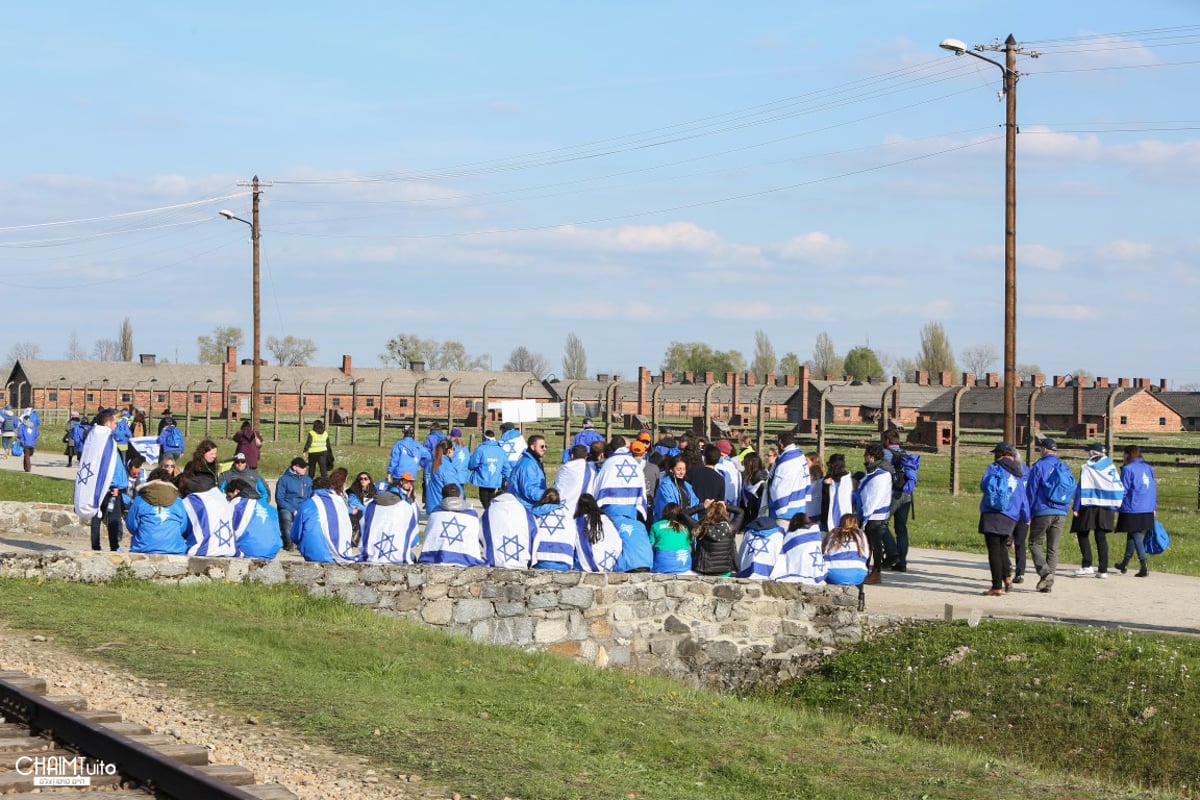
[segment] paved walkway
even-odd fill
[[[1003,597],[985,597],[981,593],[991,585],[986,557],[981,554],[914,548],[910,551],[908,573],[885,573],[883,583],[866,588],[866,609],[870,614],[904,618],[931,619],[985,617],[1022,618],[1200,635],[1200,578],[1153,572],[1148,578],[1133,578],[1134,569],[1125,575],[1114,572],[1108,580],[1072,577],[1077,565],[1060,563],[1052,594],[1037,593],[1035,575]],[[0,520],[0,552],[83,549],[89,542],[59,536],[18,538],[5,534]],[[35,453],[34,470],[39,474],[73,480],[75,469],[66,467],[64,455]],[[0,460],[0,468],[21,470],[21,459]],[[1113,546],[1119,550],[1123,545],[1122,537],[1114,537]],[[1066,543],[1066,553],[1074,552],[1073,539]]]

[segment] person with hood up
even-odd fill
[[[1015,448],[1007,442],[1000,442],[993,449],[994,462],[986,468],[980,483],[982,494],[978,531],[985,536],[992,587],[984,592],[984,596],[1003,596],[1012,587],[1012,567],[1008,550],[1009,541],[1028,501],[1025,489],[1026,471],[1018,460]]]
[[[27,410],[21,417],[17,430],[17,440],[22,449],[23,471],[29,473],[32,469],[32,459],[40,433],[39,427],[31,417]]]
[[[505,493],[496,497],[482,517],[482,531],[485,561],[491,566],[509,569],[528,569],[531,563],[533,539],[536,531],[535,519],[531,511],[512,494]],[[544,496],[544,492],[535,502],[536,506]]]
[[[464,566],[486,566],[483,553],[481,523],[477,514],[461,496],[457,485],[451,484],[445,488],[441,503],[428,518],[418,563]]]
[[[547,448],[545,440],[541,435],[532,435],[529,440],[527,446],[511,469],[507,482],[506,491],[514,496],[527,508],[532,508],[542,497],[547,487],[545,469],[542,460]]]
[[[531,510],[535,525],[532,549],[533,568],[561,571],[571,570],[575,563],[575,546],[577,534],[572,518],[573,510],[563,504],[557,489],[549,488],[537,504]]]
[[[392,481],[398,481],[402,474],[409,473],[415,477],[423,468],[427,468],[432,458],[432,454],[414,439],[415,429],[410,426],[404,429],[402,438],[393,445],[389,459],[388,476]]]
[[[346,503],[334,492],[328,478],[317,478],[312,483],[313,495],[299,507],[292,524],[291,539],[306,561],[325,563],[346,563],[358,560],[352,553],[352,528]]]
[[[155,469],[148,477],[148,481],[139,488],[126,516],[125,524],[130,533],[129,552],[134,553],[161,554],[185,554],[188,548],[184,538],[189,523],[188,516],[176,487],[165,470]]]
[[[369,563],[416,564],[419,535],[418,525],[419,511],[415,502],[404,493],[399,486],[392,485],[385,481],[380,481],[375,487],[373,499],[366,504],[361,525],[362,534],[360,560]]]
[[[282,546],[279,530],[278,514],[275,508],[262,501],[257,488],[244,478],[233,478],[223,488],[231,505],[232,524],[236,542],[236,553],[238,557],[265,559],[274,559]]]

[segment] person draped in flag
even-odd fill
[[[207,557],[232,557],[236,555],[236,535],[233,528],[232,509],[224,493],[213,483],[210,488],[199,491],[189,491],[187,483],[181,480],[182,500],[189,524],[184,534],[188,555]]]
[[[530,512],[534,516],[535,528],[532,549],[533,568],[563,571],[571,570],[575,565],[577,532],[573,520],[574,509],[564,505],[557,489],[549,488]]]
[[[188,551],[184,536],[190,521],[177,489],[166,470],[156,468],[148,477],[148,481],[139,488],[126,517],[126,526],[130,534],[129,552],[153,554],[183,554]]]
[[[784,537],[781,550],[782,571],[774,579],[781,582],[802,583],[813,585],[825,585],[827,578],[827,568],[822,549],[822,536],[819,526],[805,514],[797,514],[790,520],[787,532]]]
[[[124,464],[112,438],[112,433],[116,426],[116,412],[112,409],[105,409],[98,414],[90,428],[79,456],[79,464],[74,487],[74,511],[81,519],[89,521],[98,520],[115,497],[119,504],[118,494],[128,486],[128,479]],[[98,549],[98,524],[94,549]]]
[[[758,580],[773,580],[783,571],[782,549],[788,521],[774,519],[768,516],[761,516],[756,520],[751,522],[742,530],[742,539],[738,552],[738,562],[737,577]]]
[[[385,481],[381,481],[376,485],[373,500],[366,504],[361,525],[362,534],[360,559],[365,562],[399,564],[415,564],[419,538],[418,524],[419,516],[418,506],[399,486],[391,485]]]
[[[596,500],[592,495],[585,493],[579,497],[574,516],[576,535],[576,568],[586,572],[610,572],[617,571],[617,565],[622,549],[622,539],[612,520],[602,512]]]
[[[575,445],[569,451],[569,460],[561,466],[556,474],[554,486],[562,504],[567,508],[568,514],[573,514],[580,494],[590,493],[597,470],[596,464],[588,460],[589,449],[582,445]]]
[[[278,513],[274,507],[263,501],[256,486],[251,484],[246,478],[239,477],[228,480],[223,489],[231,505],[231,518],[235,536],[236,552],[238,557],[265,559],[273,559],[283,546],[279,531]]]
[[[880,583],[885,557],[885,539],[892,495],[892,474],[884,458],[882,445],[870,444],[864,450],[864,464],[866,472],[858,487],[864,528],[872,550],[872,570],[864,582],[868,584]]]
[[[529,509],[513,494],[505,493],[496,497],[482,517],[482,531],[485,561],[492,566],[509,569],[528,569],[531,563],[533,538],[536,530],[535,518]],[[534,504],[542,500],[540,496]]]
[[[540,499],[547,488],[545,470],[542,460],[547,448],[545,440],[541,435],[532,435],[529,440],[527,446],[512,467],[507,480],[506,491],[514,496],[527,508],[532,508]]]
[[[821,551],[824,557],[827,569],[827,583],[837,585],[861,585],[868,574],[867,559],[870,551],[866,536],[857,523],[857,519],[853,513],[845,513],[840,519],[838,524],[823,535],[821,543]]]
[[[653,564],[653,551],[644,521],[647,517],[644,474],[640,459],[648,450],[643,442],[636,441],[629,447],[623,437],[617,436],[611,441],[612,453],[603,461],[596,479],[594,496],[598,505],[617,527],[622,540],[621,556],[615,571],[649,571]]]
[[[771,471],[767,486],[766,499],[760,514],[777,519],[788,520],[795,515],[806,511],[812,488],[807,459],[790,432],[783,432],[779,438],[780,453]]]
[[[1101,443],[1094,442],[1086,445],[1088,459],[1082,466],[1074,497],[1071,531],[1077,535],[1081,553],[1081,566],[1074,574],[1081,577],[1093,574],[1098,578],[1107,578],[1109,562],[1107,534],[1115,529],[1116,511],[1123,501],[1125,491],[1119,471]],[[1094,561],[1091,540],[1094,534],[1096,548]]]
[[[346,503],[334,492],[328,478],[317,478],[312,483],[313,494],[296,511],[291,530],[291,539],[306,561],[328,563],[346,563],[358,560],[352,551],[352,528]]]
[[[442,504],[428,517],[418,563],[463,566],[485,566],[482,543],[481,523],[477,514],[461,496],[457,485],[452,484],[444,488]]]
[[[853,492],[853,481],[847,468],[844,454],[837,453],[831,456],[825,468],[825,474],[819,483],[814,485],[814,497],[819,494],[820,500],[818,523],[822,531],[829,531],[839,526],[845,515],[854,513]]]
[[[725,485],[724,500],[729,507],[740,507],[742,492],[742,463],[734,456],[732,443],[727,439],[721,438],[715,444],[720,454],[720,459],[713,468],[724,477]]]

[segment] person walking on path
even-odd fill
[[[1075,494],[1071,529],[1077,536],[1081,552],[1081,567],[1073,573],[1078,577],[1094,575],[1101,580],[1108,577],[1109,556],[1107,534],[1115,529],[1115,513],[1124,499],[1125,489],[1116,466],[1106,454],[1104,446],[1097,441],[1086,446],[1088,460],[1083,464]],[[1090,539],[1094,535],[1096,545],[1096,558],[1094,562]]]
[[[29,473],[32,469],[32,459],[40,432],[39,427],[35,424],[30,415],[26,414],[21,417],[17,432],[17,440],[22,449],[23,463],[23,471]]]
[[[1153,530],[1155,521],[1157,492],[1155,475],[1152,467],[1143,460],[1139,445],[1125,446],[1121,476],[1125,491],[1117,522],[1117,530],[1128,534],[1124,558],[1114,566],[1124,575],[1135,551],[1141,567],[1134,577],[1148,577],[1147,558],[1144,545],[1145,536]]]
[[[985,471],[980,483],[982,495],[978,531],[985,536],[991,579],[991,588],[984,592],[984,596],[1002,596],[1012,588],[1012,569],[1008,551],[1008,544],[1027,500],[1025,489],[1026,472],[1016,457],[1016,449],[1008,442],[1001,442],[992,449],[994,460]]]
[[[1060,542],[1066,517],[1074,491],[1074,479],[1068,467],[1057,457],[1057,444],[1053,439],[1045,438],[1039,442],[1040,459],[1030,467],[1026,484],[1026,493],[1030,511],[1029,547],[1039,579],[1037,586],[1039,592],[1051,592],[1054,583],[1058,560]]]

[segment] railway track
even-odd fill
[[[85,796],[115,800],[152,797],[175,800],[296,800],[293,792],[277,784],[256,784],[254,775],[245,767],[209,764],[209,749],[199,745],[180,743],[173,737],[158,734],[137,723],[125,722],[118,712],[89,709],[86,698],[74,695],[46,696],[46,681],[16,671],[0,671],[0,794],[5,800]]]

